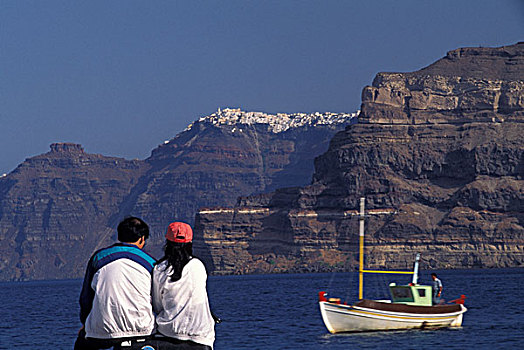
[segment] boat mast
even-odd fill
[[[365,199],[363,196],[360,200],[360,206],[359,229],[359,300],[363,300],[363,285],[364,263],[364,231],[365,209]]]
[[[363,300],[363,294],[364,280],[363,282],[364,273],[387,274],[413,274],[413,283],[416,284],[418,279],[418,263],[420,258],[420,254],[417,254],[414,271],[384,271],[368,270],[364,269],[364,231],[365,209],[365,199],[363,196],[360,200],[359,227],[359,300]]]
[[[418,282],[418,271],[419,267],[420,253],[417,253],[415,261],[413,274],[412,281],[413,284],[417,284]]]

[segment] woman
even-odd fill
[[[207,273],[203,264],[199,259],[192,256],[192,241],[193,233],[190,225],[180,222],[173,222],[168,227],[166,235],[165,256],[158,262],[153,271],[153,309],[157,315],[156,320],[157,330],[169,343],[176,344],[176,349],[212,349],[215,337],[214,326],[215,322],[211,313],[206,288]],[[157,344],[160,349],[167,349],[170,347]]]

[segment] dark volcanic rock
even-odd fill
[[[116,213],[122,200],[148,167],[144,162],[85,153],[80,145],[65,143],[51,144],[51,152],[28,159],[7,176],[0,179],[0,239],[1,243],[0,280],[16,280],[66,278],[77,278],[83,275],[86,262],[93,251],[114,241],[116,223],[111,218]]]
[[[367,220],[368,267],[387,265],[392,268],[409,268],[416,252],[422,252],[425,266],[434,268],[523,266],[524,257],[524,137],[524,42],[515,45],[501,48],[471,48],[455,50],[431,66],[413,73],[379,73],[370,87],[363,88],[360,121],[333,137],[328,151],[316,159],[313,183],[309,186],[279,190],[271,194],[243,198],[237,207],[202,210],[197,217],[196,245],[212,269],[219,273],[337,270],[356,260],[356,235],[359,227],[354,215],[360,197],[365,196],[372,215]]]

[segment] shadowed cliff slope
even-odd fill
[[[28,159],[7,176],[0,180],[0,280],[18,280],[64,278],[77,278],[83,275],[86,263],[92,252],[114,241],[116,237],[111,218],[118,210],[120,203],[147,168],[143,162],[85,153],[80,145],[65,143],[51,144],[51,151]]]
[[[176,137],[155,149],[146,161],[150,168],[122,205],[123,212],[132,212],[148,222],[154,234],[148,248],[157,255],[161,255],[161,248],[164,243],[164,232],[167,224],[175,219],[193,224],[195,214],[202,206],[230,206],[235,204],[239,196],[270,191],[280,187],[309,184],[312,178],[314,158],[327,150],[329,142],[335,133],[351,123],[355,114],[318,113],[314,114],[284,114],[272,115],[256,112],[245,112],[238,109],[225,109],[199,119]]]

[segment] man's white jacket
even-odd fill
[[[86,337],[102,339],[122,338],[149,335],[153,333],[154,327],[154,317],[152,309],[151,284],[151,274],[156,260],[133,244],[119,243],[95,252],[89,261],[80,298],[81,311],[80,316],[81,322],[85,325]]]

